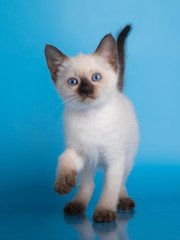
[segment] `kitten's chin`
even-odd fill
[[[80,100],[79,98],[75,107],[75,110],[81,110],[79,111],[83,110],[87,110],[91,108],[92,108],[97,105],[96,100],[89,97],[86,97]]]
[[[109,97],[109,95],[105,94],[102,96],[80,96],[74,98],[70,101],[64,100],[65,104],[68,110],[69,108],[70,110],[71,111],[87,111],[93,109],[98,108],[107,104]]]
[[[79,100],[81,102],[86,104],[90,104],[94,102],[96,99],[95,97],[89,96],[85,96]]]
[[[87,97],[83,99],[82,100],[78,99],[77,103],[74,109],[74,110],[81,111],[86,111],[100,107],[104,105],[106,101],[103,100],[105,99],[99,98],[91,97]]]

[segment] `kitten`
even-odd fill
[[[107,34],[101,41],[96,50],[93,54],[86,55],[80,54],[75,57],[68,57],[51,45],[46,45],[45,50],[46,61],[56,88],[65,103],[64,116],[64,123],[66,144],[67,148],[59,158],[59,163],[57,169],[57,176],[54,187],[56,192],[61,195],[69,193],[75,186],[78,172],[80,172],[80,185],[76,195],[64,208],[64,212],[71,215],[80,214],[85,211],[92,194],[94,187],[94,183],[93,179],[96,166],[102,166],[105,172],[104,179],[104,185],[100,199],[95,209],[93,217],[94,222],[113,222],[116,218],[115,209],[131,209],[135,207],[134,201],[128,197],[125,184],[132,167],[139,140],[139,132],[136,118],[132,104],[123,93],[123,82],[125,63],[125,41],[131,28],[128,24],[120,33],[116,42],[111,34]]]

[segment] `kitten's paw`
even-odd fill
[[[76,184],[77,175],[77,171],[73,170],[71,172],[67,173],[60,173],[62,174],[58,176],[55,182],[54,187],[55,191],[59,194],[61,195],[69,193],[75,186]]]
[[[115,221],[116,217],[117,217],[115,211],[111,210],[103,209],[96,209],[93,215],[93,218],[92,218],[94,222],[104,223],[107,222],[111,222]]]
[[[135,208],[135,202],[129,197],[125,197],[127,198],[121,198],[119,201],[117,208],[121,210],[129,210]]]
[[[75,202],[71,202],[67,203],[64,209],[64,213],[70,215],[78,215],[83,213],[84,211],[85,213],[86,208],[84,204],[82,202],[78,201],[73,201]]]

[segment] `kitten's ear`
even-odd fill
[[[64,61],[68,59],[69,58],[65,55],[55,47],[51,45],[47,44],[46,43],[45,50],[45,55],[48,67],[50,71],[51,75],[53,81],[56,82],[57,78],[57,74],[59,66],[61,66]]]
[[[104,36],[104,37],[99,44],[96,50],[93,54],[95,54],[99,55],[105,59],[111,64],[115,71],[119,70],[118,69],[117,52],[116,44],[113,36],[111,35],[113,34],[108,34]]]

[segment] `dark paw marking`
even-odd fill
[[[118,205],[118,209],[123,210],[129,210],[135,208],[135,203],[131,198],[127,197],[128,198],[121,198],[119,201]]]
[[[68,215],[78,215],[83,213],[86,209],[85,205],[81,202],[71,202],[67,203],[67,204],[64,209],[64,213]]]
[[[111,222],[115,221],[116,217],[116,215],[115,211],[102,209],[103,210],[95,210],[94,214],[93,215],[93,221],[98,223],[98,222],[100,223]]]
[[[74,169],[73,171],[70,172],[72,173],[60,173],[62,174],[58,176],[54,185],[54,188],[57,193],[61,195],[69,193],[75,186],[76,185],[77,173]]]

